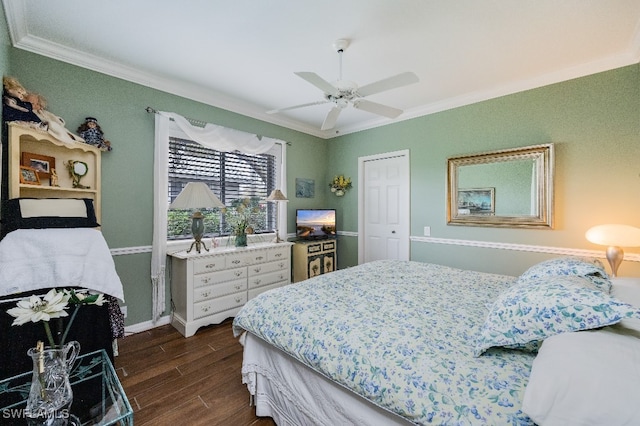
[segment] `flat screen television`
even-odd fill
[[[336,213],[335,209],[297,209],[296,214],[296,236],[300,239],[318,239],[335,238],[336,234]]]

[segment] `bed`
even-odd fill
[[[417,262],[377,261],[338,271],[267,292],[248,302],[234,319],[233,330],[244,345],[242,380],[246,383],[258,416],[270,416],[280,425],[393,424],[499,424],[527,425],[549,420],[550,413],[561,419],[564,414],[546,408],[567,396],[562,392],[555,398],[541,398],[553,394],[546,386],[548,379],[535,380],[535,389],[528,384],[541,353],[553,360],[567,351],[565,345],[545,344],[545,339],[586,334],[569,332],[585,330],[625,330],[621,323],[640,318],[637,308],[612,296],[611,283],[601,263],[590,259],[564,258],[536,265],[519,277],[482,273]],[[619,365],[639,365],[638,335],[622,332],[623,345],[634,348]],[[592,401],[582,393],[577,404],[582,407]],[[549,368],[540,367],[538,376],[547,377]],[[631,375],[634,380],[640,379],[637,371]],[[616,398],[628,402],[629,395]],[[527,394],[529,405],[523,406]]]

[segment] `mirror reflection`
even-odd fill
[[[535,227],[552,228],[553,182],[553,144],[528,147],[497,151],[458,157],[448,159],[448,192],[447,213],[448,223],[454,225],[516,227]]]

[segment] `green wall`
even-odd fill
[[[152,202],[154,117],[145,111],[146,107],[176,112],[186,117],[285,140],[292,143],[287,149],[288,232],[293,233],[296,208],[337,208],[339,229],[347,234],[339,236],[339,267],[357,264],[357,213],[358,157],[405,149],[411,152],[411,236],[421,236],[423,227],[430,226],[434,237],[582,249],[604,250],[584,240],[584,232],[592,225],[610,222],[618,222],[639,226],[640,192],[640,66],[635,65],[487,101],[340,137],[327,141],[170,94],[10,47],[5,26],[0,33],[0,72],[14,76],[28,89],[42,93],[49,101],[48,109],[66,120],[69,129],[75,129],[86,116],[95,116],[115,149],[102,157],[102,229],[110,248],[150,247],[152,237]],[[458,155],[544,143],[556,143],[555,230],[534,230],[447,226],[445,200],[446,158]],[[518,274],[533,263],[553,256],[548,254],[459,246],[412,241],[411,259],[499,273]],[[116,267],[124,285],[128,312],[127,325],[150,321],[151,315],[150,252],[115,256]],[[328,190],[328,181],[339,173],[353,178],[354,188],[343,197],[335,197]],[[294,196],[295,178],[315,179],[315,199],[299,199]],[[640,276],[640,262],[623,262],[620,274]]]
[[[544,87],[340,137],[329,141],[329,174],[343,173],[354,178],[357,187],[358,157],[405,149],[409,149],[411,157],[411,236],[423,236],[423,226],[431,226],[431,237],[604,251],[603,247],[585,241],[584,233],[592,225],[607,223],[624,223],[640,227],[640,65],[633,65]],[[556,144],[555,230],[538,230],[448,226],[446,222],[446,172],[447,158],[466,154],[546,143]],[[411,259],[416,260],[516,275],[535,262],[552,256],[514,251],[478,248],[413,241],[411,247]],[[343,231],[357,231],[357,191],[353,190],[346,196],[332,201],[344,213]],[[640,276],[640,263],[624,261],[619,274]],[[343,267],[357,263],[357,249],[347,253],[341,252],[339,265]]]
[[[146,107],[175,112],[186,117],[283,140],[292,143],[287,147],[288,191],[289,232],[294,232],[295,208],[324,207],[326,194],[318,188],[326,179],[327,144],[324,140],[136,84],[17,49],[9,48],[9,67],[4,74],[15,76],[28,90],[41,93],[48,101],[48,110],[64,118],[70,130],[75,130],[87,115],[96,117],[107,139],[112,143],[113,151],[102,154],[102,230],[110,248],[151,247],[152,241],[154,115],[146,112]],[[116,267],[124,286],[128,314],[126,326],[151,320],[152,311],[149,252],[114,256]],[[316,181],[316,196],[312,199],[298,199],[294,197],[295,177],[305,177]],[[166,315],[171,311],[167,296]]]

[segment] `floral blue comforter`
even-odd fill
[[[389,261],[376,261],[324,275],[265,293],[249,301],[234,319],[234,331],[237,336],[247,330],[296,358],[308,366],[368,399],[375,404],[400,415],[417,424],[519,424],[534,424],[520,409],[534,355],[517,350],[491,349],[477,359],[473,355],[474,344],[487,312],[486,305],[493,301],[501,291],[515,283],[514,277],[461,270],[438,265],[415,262]]]

